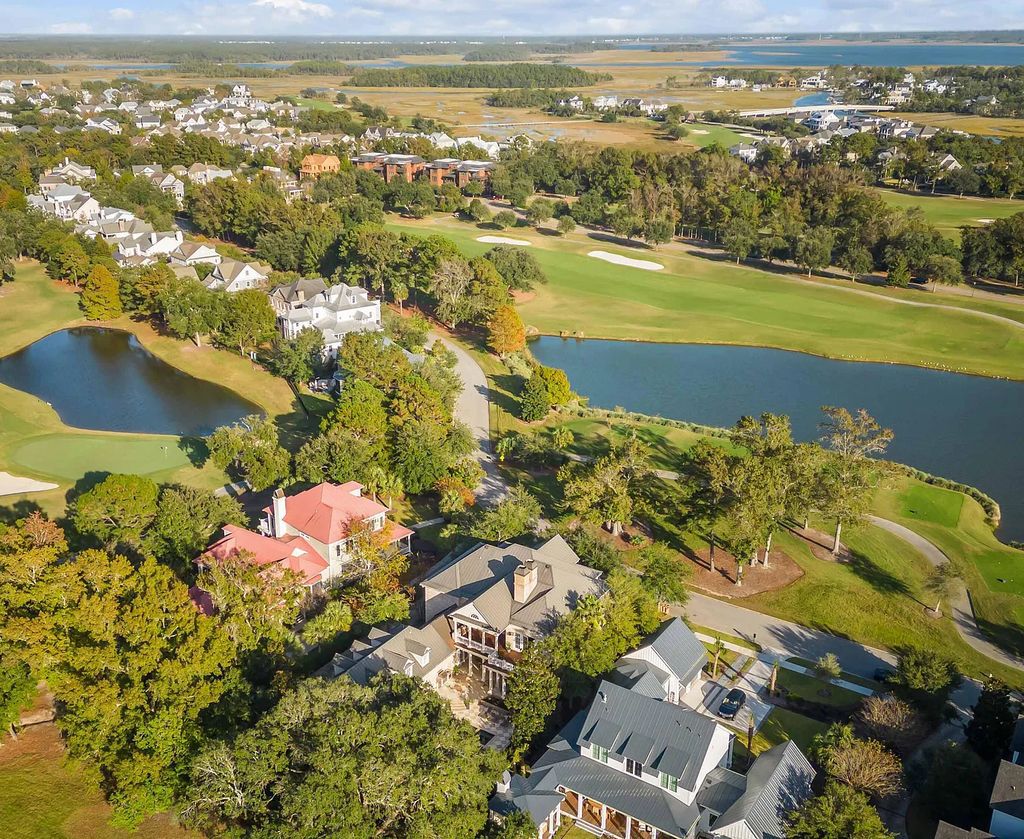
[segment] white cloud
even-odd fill
[[[61,22],[50,25],[49,31],[54,34],[70,34],[75,35],[90,34],[94,31],[90,24],[83,22],[70,22]]]
[[[132,9],[121,7],[110,9],[109,15],[112,20],[121,21],[131,20],[135,18],[135,13]]]
[[[328,18],[334,15],[333,11],[327,4],[312,2],[305,0],[256,0],[251,4],[254,6],[271,8],[276,15],[292,20],[303,20],[313,17]]]

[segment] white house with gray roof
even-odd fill
[[[703,668],[708,662],[707,650],[681,619],[677,618],[666,622],[636,650],[627,653],[618,660],[613,677],[617,683],[656,699],[663,699],[672,703],[681,703],[684,695],[701,681]]]
[[[278,322],[283,336],[287,339],[294,339],[303,329],[316,329],[323,335],[325,354],[332,357],[336,355],[345,335],[351,332],[382,331],[380,301],[371,298],[364,289],[341,283],[307,297],[304,290],[294,292],[286,304],[277,294],[278,288],[271,292],[271,301],[278,313]]]
[[[612,678],[602,681],[588,709],[579,713],[548,747],[526,777],[505,775],[491,801],[491,812],[499,819],[517,810],[527,813],[536,825],[538,839],[549,839],[567,818],[594,835],[630,839],[783,839],[785,816],[810,796],[814,771],[797,746],[788,741],[759,755],[745,775],[731,769],[734,733],[714,718],[677,703],[679,686],[696,678],[707,657],[703,647],[680,619],[667,622],[638,649],[620,659]]]

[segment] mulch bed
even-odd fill
[[[851,558],[851,552],[845,544],[840,542],[838,554],[832,554],[832,546],[834,542],[834,535],[825,533],[812,528],[805,530],[801,528],[791,528],[789,532],[803,540],[814,556],[820,560],[832,562],[848,562]]]
[[[785,587],[803,576],[803,571],[788,554],[773,548],[769,558],[769,567],[765,568],[760,562],[755,566],[745,565],[741,587],[735,585],[737,563],[733,556],[719,547],[715,550],[715,571],[710,571],[709,551],[706,546],[686,556],[693,570],[692,586],[724,598],[741,598]]]

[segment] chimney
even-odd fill
[[[505,770],[502,774],[500,779],[497,783],[496,792],[500,794],[508,793],[510,791],[511,775],[509,771]]]
[[[272,501],[272,517],[273,537],[278,538],[285,536],[285,524],[284,519],[286,508],[286,500],[282,489],[278,488],[273,494]]]
[[[537,585],[538,579],[538,574],[537,565],[532,559],[518,566],[514,573],[514,600],[519,603],[526,603],[529,599]]]

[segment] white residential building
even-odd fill
[[[267,266],[230,259],[222,259],[205,281],[203,285],[212,290],[218,290],[233,293],[244,290],[261,288],[265,286],[271,269]]]
[[[295,338],[303,329],[317,329],[324,337],[325,355],[335,356],[346,334],[352,332],[378,331],[382,329],[380,301],[372,298],[364,289],[339,283],[302,300],[293,299],[286,308],[274,304],[275,298],[280,301],[280,287],[271,292],[271,300],[278,312],[278,320],[283,336],[289,339]]]

